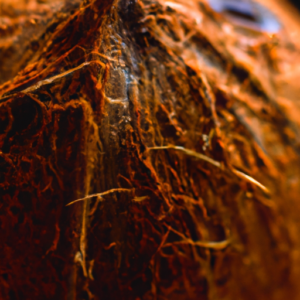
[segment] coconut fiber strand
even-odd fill
[[[293,78],[282,76],[300,62],[297,48],[284,30],[276,34],[239,27],[211,8],[206,1],[180,0],[175,1],[153,0],[33,1],[1,1],[0,60],[0,299],[7,300],[39,299],[152,300],[271,300],[300,299],[299,283],[300,273],[299,197],[300,165],[299,107],[296,84],[290,84]]]

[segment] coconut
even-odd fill
[[[299,299],[299,251],[299,136],[298,105],[295,100],[295,93],[286,72],[298,58],[296,46],[288,39],[283,25],[271,33],[259,25],[270,15],[259,14],[257,19],[245,20],[245,13],[232,17],[215,10],[208,2],[151,0],[129,1],[95,0],[48,4],[32,1],[31,14],[38,17],[45,10],[48,14],[44,21],[33,21],[21,31],[6,32],[7,38],[1,49],[14,37],[21,41],[18,50],[12,50],[7,58],[1,51],[0,60],[5,68],[12,62],[9,73],[3,75],[0,90],[1,239],[2,243],[0,268],[2,272],[1,299],[135,299]]]

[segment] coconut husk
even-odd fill
[[[0,135],[1,253],[0,268],[2,279],[0,285],[1,299],[215,299],[298,299],[299,257],[299,125],[296,87],[287,75],[287,68],[291,71],[298,60],[297,46],[287,36],[286,29],[272,35],[236,25],[214,11],[205,1],[130,0],[61,1],[30,1],[32,8],[20,12],[12,2],[5,34],[1,39]]]

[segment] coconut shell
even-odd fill
[[[297,45],[289,38],[284,24],[279,32],[271,35],[253,28],[233,23],[225,16],[216,12],[205,1],[123,0],[96,0],[92,1],[31,1],[31,9],[18,10],[12,2],[0,47],[1,74],[0,101],[0,254],[0,299],[92,299],[165,300],[299,299],[299,187],[300,145],[297,91],[291,75],[299,58]]]

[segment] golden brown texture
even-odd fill
[[[299,125],[296,116],[298,107],[291,89],[282,89],[281,65],[287,54],[296,57],[299,50],[282,33],[274,36],[237,29],[201,1],[126,1],[96,0],[63,6],[54,19],[42,28],[33,54],[31,43],[23,44],[24,60],[11,74],[0,90],[1,203],[0,220],[2,242],[0,268],[2,279],[0,286],[1,299],[272,299],[299,299],[299,227],[297,202],[299,191]],[[65,206],[76,199],[82,200]]]

